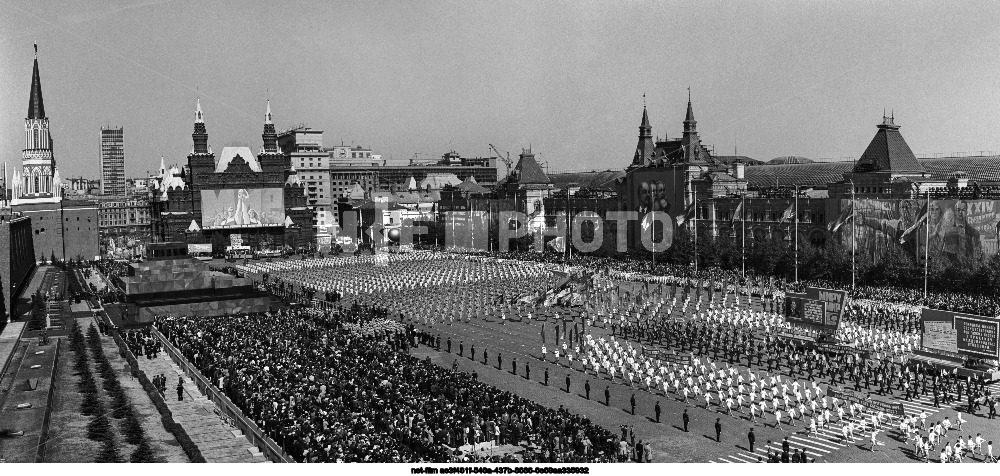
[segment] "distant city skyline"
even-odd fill
[[[128,128],[126,177],[137,177],[158,170],[161,155],[167,164],[183,164],[190,149],[196,99],[200,97],[212,149],[241,144],[258,151],[267,98],[278,130],[301,124],[323,131],[326,144],[359,143],[390,159],[436,158],[453,149],[465,156],[490,156],[489,142],[514,156],[529,144],[551,171],[624,169],[631,161],[645,97],[654,136],[680,136],[689,85],[701,138],[720,155],[740,154],[763,160],[791,154],[815,159],[860,157],[885,111],[893,113],[913,151],[919,154],[1000,151],[997,77],[1000,5],[992,3],[886,3],[708,2],[697,5],[657,2],[446,2],[298,3],[105,2],[100,5],[16,1],[7,3],[0,30],[0,141],[9,171],[19,166],[35,41],[39,46],[39,63],[57,162],[62,177],[100,177],[99,139],[94,131],[110,123]]]

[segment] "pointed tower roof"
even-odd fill
[[[646,106],[644,104],[643,111],[639,132],[638,141],[632,165],[635,166],[641,166],[648,165],[652,159],[655,146],[652,137],[652,129],[649,122]]]
[[[690,90],[689,93],[689,99],[687,105],[687,109],[686,113],[685,122],[696,122],[694,116],[691,98],[690,95]]]
[[[35,53],[30,94],[27,119],[42,119],[46,117],[44,109],[37,55],[37,44],[35,44]]]
[[[200,103],[200,99],[198,97],[196,109],[196,119],[194,125],[194,130],[192,135],[193,147],[192,153],[199,154],[211,154],[211,150],[208,144],[208,138],[207,129],[204,121],[204,117]]]
[[[482,194],[489,193],[489,190],[481,185],[475,180],[474,176],[470,175],[461,183],[455,187],[464,192],[471,193]]]
[[[513,181],[523,185],[528,184],[551,184],[551,181],[537,162],[533,154],[529,149],[525,149],[520,155],[519,160],[514,169],[516,178]]]
[[[877,172],[922,173],[926,170],[918,161],[899,131],[900,126],[893,123],[895,118],[884,116],[883,123],[878,125],[876,134],[854,168],[854,173]]]
[[[269,99],[267,101],[266,106],[264,130],[263,131],[262,138],[263,142],[262,153],[277,153],[277,136],[274,124],[273,125]]]
[[[687,109],[685,118],[684,123],[684,133],[690,133],[695,131],[697,122],[694,116],[691,98],[690,87],[688,90],[689,96],[687,104]]]

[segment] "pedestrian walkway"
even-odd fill
[[[0,334],[0,377],[3,376],[25,326],[25,322],[9,322]]]
[[[166,354],[161,352],[155,359],[138,358],[139,369],[146,373],[148,378],[158,375],[165,375],[167,382],[167,390],[164,399],[172,413],[174,421],[181,425],[209,463],[270,463],[263,454],[244,437],[241,431],[224,423],[216,413],[214,403],[200,393],[183,372]],[[176,397],[176,385],[179,377],[184,377],[184,401],[178,401]]]

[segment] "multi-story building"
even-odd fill
[[[289,157],[292,166],[297,172],[300,182],[305,188],[308,204],[313,210],[312,226],[322,233],[329,233],[324,230],[337,222],[334,218],[335,201],[330,189],[330,156],[323,148],[322,131],[300,126],[278,134],[278,146],[281,152]]]
[[[126,182],[124,166],[123,128],[109,128],[101,128],[100,144],[101,186],[101,194],[108,196],[124,196],[126,192]]]
[[[444,154],[441,160],[428,163],[412,161],[407,165],[383,165],[390,162],[380,158],[369,150],[358,147],[343,146],[329,149],[331,155],[329,171],[330,191],[333,196],[341,200],[346,199],[357,200],[356,194],[362,193],[370,199],[373,194],[380,192],[404,192],[408,191],[437,192],[447,186],[455,186],[471,178],[478,184],[488,189],[492,189],[498,184],[497,158],[464,158],[454,151]],[[339,211],[331,218],[338,220]],[[339,221],[334,221],[335,226],[339,226]]]
[[[114,259],[125,259],[145,256],[145,249],[151,238],[151,209],[149,199],[145,196],[140,196],[103,198],[99,200],[98,224],[99,228],[101,256],[105,258]]]
[[[36,263],[32,237],[32,227],[29,218],[8,210],[0,209],[0,331],[15,313],[16,305],[20,294],[31,277],[31,272]]]
[[[331,147],[324,150],[329,154],[331,164],[339,166],[384,166],[388,164],[382,160],[381,155],[373,154],[371,149],[360,146],[351,146],[343,144]]]
[[[80,177],[76,178],[63,179],[62,183],[63,195],[95,195],[100,193],[100,188],[101,184],[100,180],[90,179]]]
[[[188,155],[187,168],[167,171],[153,190],[152,213],[156,240],[186,242],[200,245],[211,244],[213,253],[222,254],[228,246],[248,246],[255,250],[299,249],[314,246],[315,233],[312,224],[312,209],[308,206],[306,192],[288,156],[279,150],[277,134],[272,121],[269,103],[265,114],[262,149],[256,155],[247,147],[225,147],[217,157],[208,144],[208,134],[199,101],[194,127],[192,152]]]
[[[782,157],[763,164],[744,157],[717,157],[698,140],[690,99],[682,139],[653,141],[647,115],[644,109],[638,143],[631,164],[617,181],[621,210],[666,212],[677,229],[697,229],[700,236],[725,239],[778,240],[824,246],[830,239],[849,245],[855,240],[858,255],[875,262],[891,250],[899,250],[918,259],[977,260],[1000,251],[1000,156],[918,159],[904,140],[893,117],[884,117],[868,146],[857,161],[815,162],[800,157]],[[638,230],[630,234],[630,246],[637,247]]]

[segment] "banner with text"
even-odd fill
[[[971,315],[957,312],[923,308],[921,314],[922,328],[922,346],[928,349],[960,354],[978,358],[998,359],[1000,347],[1000,319],[991,317]]]
[[[881,401],[873,399],[870,395],[866,395],[849,389],[830,387],[828,393],[830,397],[853,403],[858,403],[874,411],[882,411],[890,415],[897,416],[904,416],[905,412],[902,403]]]
[[[806,293],[786,293],[784,314],[788,321],[794,323],[820,327],[830,330],[836,330],[839,326],[843,310],[846,304],[847,291],[808,287]]]

